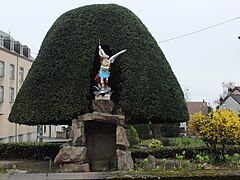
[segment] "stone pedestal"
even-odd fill
[[[134,164],[131,156],[131,152],[127,150],[124,151],[122,150],[117,149],[116,151],[117,153],[118,169],[120,171],[124,171],[133,170],[134,168]]]
[[[114,108],[114,104],[112,100],[92,100],[91,107],[92,110],[98,112],[106,113],[110,113],[110,114],[112,113]]]
[[[60,171],[63,172],[89,172],[90,170],[89,165],[87,162],[87,148],[85,147],[74,147],[67,145],[65,145],[61,147],[59,152],[55,158],[54,163],[56,163],[60,164]]]
[[[71,163],[69,162],[78,163],[84,163],[86,161],[86,157],[87,149],[86,147],[73,147],[66,145],[67,146],[62,146],[58,154],[55,158],[54,162],[57,163],[61,164],[64,163]]]
[[[125,129],[122,127],[124,126],[118,125],[116,131],[116,144],[118,148],[119,146],[119,148],[124,150],[128,149],[130,145],[127,138]]]
[[[110,100],[110,94],[105,94],[104,96],[100,95],[99,96],[95,96],[95,100],[108,100],[106,101]]]
[[[72,172],[90,172],[90,168],[88,163],[81,164],[75,163],[66,163],[64,164],[63,164],[61,168],[61,172],[67,173]]]
[[[61,172],[84,172],[95,171],[118,170],[132,170],[134,166],[130,151],[128,149],[130,145],[127,139],[125,128],[126,126],[124,122],[125,120],[125,116],[119,113],[117,114],[112,114],[114,111],[114,103],[110,100],[104,100],[93,100],[91,106],[93,112],[85,114],[80,116],[76,119],[72,120],[72,146],[68,145],[61,148],[59,152],[54,161],[55,163],[59,163],[61,167]]]
[[[86,141],[86,137],[85,133],[84,122],[82,121],[77,120],[79,119],[76,119],[72,120],[72,140],[73,146],[84,146]]]

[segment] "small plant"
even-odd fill
[[[237,153],[235,153],[233,157],[234,157],[236,162],[237,168],[238,169],[240,169],[240,155]]]
[[[161,167],[159,166],[157,166],[152,170],[157,171],[161,170]]]
[[[232,165],[238,169],[240,169],[240,155],[237,153],[236,153],[232,156],[228,155],[230,154],[225,154],[224,157],[226,162],[227,162],[231,165]]]
[[[158,148],[162,146],[162,142],[161,141],[156,139],[152,139],[149,145],[149,148],[153,148],[154,149]]]
[[[177,169],[177,168],[174,164],[173,169],[175,172]]]
[[[198,169],[203,169],[203,164],[205,163],[209,163],[210,159],[209,161],[209,156],[207,155],[203,155],[197,154],[196,157],[196,159],[198,163],[196,166],[196,169],[200,170]]]
[[[146,170],[146,166],[148,165],[149,161],[148,157],[147,159],[146,157],[143,161],[143,165]]]
[[[136,164],[136,168],[142,170],[142,169],[146,169],[147,166],[149,162],[149,159],[148,158],[144,158],[144,159],[140,161]]]
[[[166,170],[166,167],[167,161],[168,160],[164,159],[162,161],[163,166],[163,170]]]
[[[183,170],[184,169],[183,166],[183,159],[185,158],[186,152],[184,151],[183,150],[182,154],[176,154],[176,157],[175,155],[177,162],[176,160],[177,167],[179,170]]]
[[[203,167],[202,163],[198,163],[196,166],[197,171],[198,170],[203,169]]]
[[[185,160],[184,162],[183,160],[184,169],[190,169],[191,167],[190,160]]]
[[[179,160],[179,166],[182,166],[182,162],[185,157],[186,152],[184,151],[183,150],[182,154],[176,154],[176,159]]]
[[[203,155],[197,154],[196,157],[197,161],[201,163],[209,163],[210,159],[209,161],[209,156],[207,155]]]
[[[8,169],[0,171],[0,174],[7,174],[12,175],[16,172],[17,166],[14,164],[13,164],[11,169]]]
[[[229,154],[225,154],[224,157],[226,162],[232,162],[233,160],[233,156],[232,158]]]
[[[10,175],[14,174],[17,168],[16,164],[13,164],[12,167],[13,168],[9,170],[9,174],[12,174]]]

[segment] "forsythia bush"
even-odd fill
[[[240,143],[240,117],[235,113],[228,110],[218,110],[212,112],[205,116],[201,113],[197,113],[192,116],[190,122],[189,120],[188,129],[188,133],[191,135],[199,135],[206,143],[212,147],[213,147],[214,151],[213,153],[217,153],[215,149],[220,148],[221,152],[220,156],[224,154],[226,145],[239,145]]]

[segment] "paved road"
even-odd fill
[[[114,179],[114,177],[118,177],[120,179],[124,178],[129,179],[140,177],[148,179],[153,179],[153,177],[158,180],[159,176],[158,175],[162,176],[161,172],[152,176],[151,173],[143,172],[130,172],[126,173],[122,172],[90,172],[86,173],[51,173],[47,174],[43,173],[31,174],[18,174],[16,173],[12,175],[6,174],[0,174],[0,180],[72,180],[99,179]],[[240,170],[215,170],[213,174],[206,176],[204,171],[199,171],[197,174],[199,175],[188,175],[189,179],[194,179],[203,180],[207,179],[218,180],[239,180],[240,178]],[[185,179],[186,175],[177,174],[179,175],[175,176],[177,179],[181,179],[181,180]],[[173,178],[171,176],[167,176],[167,178],[165,174],[165,176],[161,177],[161,179],[169,179]],[[180,173],[181,171],[177,172]]]
[[[47,176],[45,173],[29,174],[16,174],[10,175],[6,174],[2,175],[0,173],[0,180],[70,180],[89,179],[105,179],[112,176],[112,173],[108,172],[90,172],[88,173],[49,173]]]

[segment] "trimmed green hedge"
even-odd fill
[[[0,143],[0,159],[17,160],[25,160],[23,159],[32,160],[44,160],[45,157],[51,157],[53,160],[58,153],[60,148],[60,146],[62,144],[57,143],[53,144],[55,143]]]
[[[0,159],[3,160],[44,160],[45,157],[51,157],[53,160],[58,153],[60,148],[62,144],[58,143],[0,143]],[[176,154],[181,154],[184,150],[186,153],[186,158],[195,158],[196,155],[202,153],[209,153],[212,151],[207,146],[203,146],[181,147],[171,147],[167,146],[152,150],[142,149],[131,149],[133,159],[134,158],[144,158],[148,157],[149,154],[153,155],[157,158],[175,158]],[[227,149],[228,154],[232,155],[235,153],[239,153],[240,155],[240,149],[239,147],[229,146]]]
[[[48,32],[42,43],[39,53],[30,70],[28,75],[17,96],[9,117],[9,121],[21,124],[37,125],[35,124],[71,124],[71,120],[81,114],[89,112],[90,103],[93,98],[93,93],[94,77],[98,72],[100,65],[98,53],[98,40],[101,39],[101,44],[106,53],[110,55],[114,54],[123,49],[127,49],[127,52],[120,56],[113,64],[111,68],[111,75],[109,80],[109,84],[114,92],[112,96],[114,103],[123,109],[131,123],[148,123],[150,120],[152,123],[173,122],[182,122],[188,120],[188,114],[182,91],[178,82],[173,72],[162,51],[159,47],[156,41],[142,22],[136,15],[126,8],[113,4],[97,4],[80,7],[69,11],[65,13],[57,19]],[[158,22],[160,27],[162,22]]]
[[[211,153],[211,149],[209,147],[205,146],[196,146],[186,147],[182,147],[172,146],[174,147],[169,146],[165,146],[157,149],[152,150],[142,149],[131,149],[133,159],[134,158],[145,158],[149,156],[150,154],[156,157],[157,158],[175,158],[176,156],[176,154],[181,154],[184,150],[186,153],[185,157],[188,158],[195,158],[197,154],[201,154],[204,153],[209,154]],[[227,149],[227,153],[231,155],[232,155],[235,153],[240,153],[240,149],[239,147],[229,146]]]

